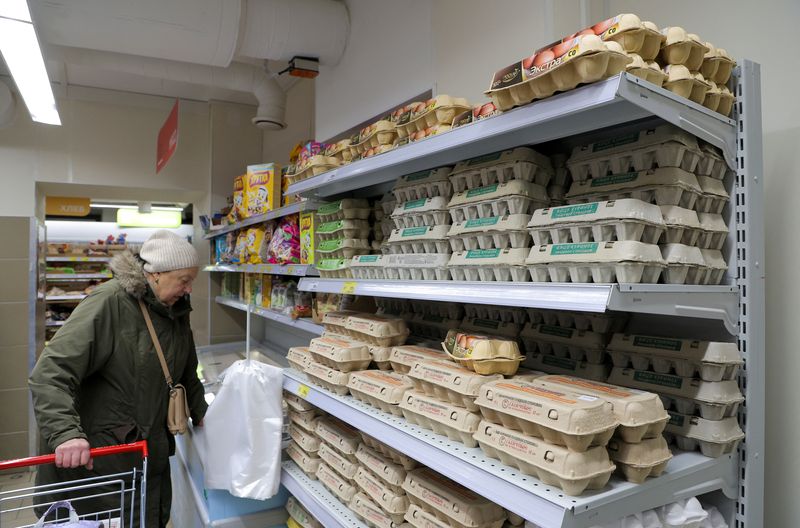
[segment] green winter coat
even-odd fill
[[[58,445],[70,439],[86,438],[92,448],[145,439],[149,446],[146,526],[154,528],[165,525],[169,517],[171,490],[168,457],[174,454],[174,439],[165,426],[169,390],[137,300],[142,297],[147,305],[173,379],[185,386],[193,423],[202,420],[207,408],[202,385],[196,375],[197,359],[189,318],[191,307],[186,297],[169,308],[157,301],[145,278],[141,261],[131,253],[127,252],[114,258],[110,265],[115,277],[99,287],[81,302],[41,355],[29,379],[43,453],[52,453]],[[121,455],[94,459],[94,469],[61,470],[51,466],[41,466],[36,480],[39,485],[131,470],[138,457]],[[81,513],[119,507],[119,500],[112,496],[110,504],[75,500],[73,504]]]

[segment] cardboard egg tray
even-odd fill
[[[622,330],[629,317],[627,313],[621,312],[592,313],[562,310],[546,310],[534,308],[527,308],[526,312],[529,322],[535,325],[542,323],[552,326],[559,326],[565,328],[574,328],[580,331],[590,331],[601,334]]]
[[[427,315],[421,314],[413,314],[413,318],[408,321],[413,335],[420,337],[441,341],[446,335],[448,331],[452,328],[458,327],[461,323],[461,319],[450,319],[436,315]]]
[[[393,348],[389,360],[394,371],[403,374],[408,374],[416,361],[423,360],[446,360],[447,356],[440,350],[418,346],[398,346]]]
[[[535,245],[558,243],[580,242],[633,241],[654,244],[658,243],[665,229],[661,211],[658,206],[635,199],[622,199],[618,200],[595,202],[536,210],[527,226]]]
[[[640,484],[650,477],[658,477],[663,473],[672,457],[672,454],[664,437],[660,435],[654,438],[644,440],[638,443],[629,443],[616,439],[612,439],[607,446],[609,457],[629,482]]]
[[[443,197],[448,199],[452,196],[453,192],[452,184],[449,179],[449,175],[451,171],[451,167],[441,167],[435,169],[422,171],[402,176],[395,183],[392,193],[397,203],[401,203],[436,197]],[[387,215],[392,214],[390,210]]]
[[[303,528],[323,528],[323,525],[313,517],[311,515],[308,511],[303,508],[295,498],[290,496],[287,500],[286,509],[290,516]]]
[[[706,81],[709,86],[705,94],[704,100],[701,104],[710,110],[714,111],[716,112],[719,108],[720,103],[722,95],[721,89],[717,84],[710,80],[706,79]]]
[[[385,217],[389,217],[392,213],[396,207],[397,201],[391,193],[385,193],[375,204],[376,207],[380,207]]]
[[[702,74],[690,72],[684,65],[675,64],[665,66],[664,71],[667,77],[663,84],[664,89],[672,92],[681,97],[685,98],[702,105],[705,101],[707,92],[711,86],[703,77]]]
[[[290,422],[299,426],[309,432],[313,432],[315,430],[317,421],[320,417],[316,410],[305,411],[299,412],[290,408],[287,413]]]
[[[346,138],[328,146],[324,155],[338,159],[341,165],[349,163],[352,159],[352,154],[349,148],[352,142],[352,138]]]
[[[660,374],[669,374],[673,372],[679,376],[686,378],[697,377],[705,381],[735,380],[739,367],[744,363],[736,343],[700,341],[696,340],[655,337],[617,333],[613,335],[608,347],[614,366],[624,368],[631,367],[637,370],[651,370]]]
[[[322,259],[350,259],[356,255],[360,255],[369,253],[371,247],[367,239],[332,239],[321,241],[317,244],[316,250],[317,258]]]
[[[680,449],[688,451],[700,450],[704,456],[716,458],[735,451],[739,443],[745,436],[739,425],[737,417],[733,416],[719,420],[707,420],[700,417],[681,414],[674,412],[670,412],[670,418],[665,431],[665,435],[674,441]]]
[[[368,239],[370,232],[370,225],[368,221],[355,219],[353,220],[340,220],[321,224],[315,227],[315,233],[320,241],[324,241],[340,239]]]
[[[708,49],[703,58],[700,70],[704,77],[718,84],[725,85],[730,78],[732,71],[736,64],[730,57],[725,49],[716,47],[708,42],[703,43]]]
[[[716,285],[721,284],[728,267],[721,252],[722,251],[710,249],[700,249],[706,264],[707,273],[704,282],[704,284]]]
[[[380,370],[386,371],[391,370],[391,366],[389,359],[391,353],[392,347],[369,346],[369,350],[375,364]]]
[[[696,211],[676,206],[667,205],[669,206],[660,206],[662,217],[666,227],[665,232],[660,242],[665,244],[678,243],[690,246],[695,246],[701,233],[700,223]]]
[[[567,495],[576,496],[582,494],[586,489],[593,490],[602,489],[607,483],[615,468],[605,448],[600,446],[581,452],[570,451],[566,448],[484,420],[480,424],[475,436],[481,448],[487,455],[538,479],[547,485],[555,486],[563,490]]]
[[[451,255],[448,265],[453,280],[480,281],[508,281],[523,282],[528,280],[528,275],[525,265],[525,257],[529,251],[525,248],[512,249],[477,249],[456,252]]]
[[[323,324],[326,333],[335,334],[342,336],[347,336],[346,327],[346,323],[349,316],[357,314],[358,312],[350,310],[342,310],[340,311],[334,311],[326,312],[323,316]]]
[[[659,87],[663,85],[667,77],[658,64],[654,61],[646,61],[640,56],[634,53],[628,53],[628,55],[633,61],[626,66],[626,72],[652,83]]]
[[[395,494],[399,494],[404,493],[402,486],[406,476],[406,471],[402,465],[396,463],[376,450],[362,443],[355,454],[362,467],[370,471],[378,478]]]
[[[371,149],[385,145],[391,146],[397,137],[397,131],[393,122],[386,120],[380,120],[366,127],[360,131],[358,138],[354,138],[349,148],[353,158],[354,159]]]
[[[735,97],[728,87],[723,85],[719,85],[720,92],[720,98],[718,106],[716,110],[719,113],[727,117],[731,114],[735,100]]]
[[[699,148],[703,154],[696,169],[697,176],[707,176],[719,180],[723,180],[726,175],[730,170],[724,158],[718,148],[702,141]]]
[[[526,353],[530,355],[553,355],[560,358],[570,358],[577,361],[586,361],[593,364],[602,364],[606,358],[605,347],[605,335],[589,331],[583,331],[571,328],[541,324],[535,324],[527,323],[521,333],[520,338],[525,348]]]
[[[686,209],[693,209],[702,191],[695,175],[675,167],[667,167],[649,170],[609,175],[573,183],[567,195],[567,202],[571,204],[631,198],[662,206],[679,206]]]
[[[324,223],[342,220],[349,220],[354,219],[367,220],[371,211],[367,199],[358,199],[348,198],[321,205],[316,212],[317,218],[320,223]]]
[[[706,276],[707,270],[702,254],[699,248],[680,244],[666,244],[660,246],[666,266],[662,274],[663,282],[670,284],[703,284]]]
[[[330,417],[325,417],[317,423],[316,431],[317,435],[322,441],[326,442],[351,461],[356,462],[355,453],[361,441],[361,437],[358,430],[340,420]]]
[[[349,480],[353,480],[356,472],[359,466],[354,456],[349,458],[344,456],[331,446],[325,442],[321,442],[318,454],[321,460],[339,474],[343,478]]]
[[[468,447],[476,447],[476,443],[472,437],[480,420],[480,416],[463,408],[413,390],[406,392],[399,405],[406,420],[411,423],[448,437],[449,439],[463,443]]]
[[[385,256],[379,255],[359,255],[352,258],[350,264],[350,268],[353,278],[358,279],[387,279],[384,267],[384,262]]]
[[[345,326],[348,335],[354,339],[372,345],[384,347],[403,345],[409,334],[405,321],[401,318],[388,315],[359,313],[348,316]]]
[[[315,480],[317,480],[316,473],[322,460],[316,455],[316,451],[313,455],[305,451],[293,440],[291,440],[285,450],[290,459],[295,462],[306,475]]]
[[[481,386],[485,383],[502,379],[502,375],[482,376],[457,365],[450,361],[436,361],[424,360],[415,363],[408,375],[413,384],[414,390],[467,409],[468,411],[475,412],[479,410],[474,401]]]
[[[523,326],[512,321],[503,321],[495,319],[490,319],[466,317],[459,326],[463,332],[480,333],[488,333],[494,336],[510,339],[514,339],[518,337]]]
[[[398,134],[402,138],[410,136],[417,132],[442,124],[450,125],[455,116],[471,108],[467,100],[463,98],[441,94],[424,102],[414,103],[405,107],[403,112],[398,115],[395,124]]]
[[[526,228],[531,216],[525,214],[499,216],[462,221],[452,225],[448,233],[449,241],[453,252],[478,249],[490,249],[525,248],[530,246],[530,238]]]
[[[384,239],[388,239],[395,227],[394,221],[390,218],[387,218],[380,222],[379,230]],[[376,229],[376,233],[379,231]]]
[[[389,254],[433,253],[449,254],[451,250],[447,238],[447,233],[449,229],[449,225],[433,225],[424,227],[415,227],[393,230],[389,238],[388,245]]]
[[[527,368],[552,374],[568,375],[591,380],[605,382],[610,371],[610,367],[605,364],[590,364],[584,361],[578,361],[567,358],[560,358],[550,355],[536,355],[527,357],[523,364]]]
[[[323,461],[319,466],[316,475],[319,481],[335,496],[343,503],[347,504],[352,499],[356,492],[356,486],[349,481],[343,478],[326,464]]]
[[[685,65],[690,71],[698,71],[702,65],[705,54],[710,51],[700,40],[698,36],[687,32],[683,27],[665,27],[660,31],[665,38],[660,53],[660,59],[663,63],[668,65],[675,64]]]
[[[459,162],[453,169],[450,175],[450,180],[453,186],[454,192],[458,193],[498,183],[504,183],[514,180],[518,180],[546,187],[553,177],[553,168],[549,158],[528,147],[519,147],[514,149],[494,153]]]
[[[316,267],[322,278],[353,278],[351,267],[351,259],[333,258],[331,259],[321,259],[316,263]]]
[[[701,233],[696,244],[703,249],[711,249],[722,250],[729,231],[724,219],[721,214],[705,213],[698,213],[698,217],[700,224]]]
[[[734,416],[740,404],[744,399],[735,380],[728,380],[713,382],[667,374],[663,374],[647,371],[614,367],[609,377],[608,383],[654,392],[662,396],[662,401],[667,410],[673,409],[682,414],[697,415],[708,420],[720,420],[725,417]]]
[[[486,319],[495,321],[512,322],[520,325],[524,325],[527,319],[527,314],[524,308],[509,307],[489,305],[465,304],[464,309],[465,317],[470,318]]]
[[[289,424],[289,433],[291,437],[303,451],[313,456],[317,456],[320,444],[320,440],[315,432],[309,432],[293,423]]]
[[[412,388],[413,384],[402,375],[392,372],[369,370],[356,372],[351,375],[348,385],[351,395],[357,399],[391,414],[402,416],[402,413],[398,406],[406,392]]]
[[[402,453],[375,439],[363,432],[360,432],[363,444],[385,456],[384,457],[389,458],[394,463],[400,466],[406,471],[412,470],[418,466],[418,463],[413,459]]]
[[[409,254],[393,254],[384,256],[384,275],[386,279],[395,280],[450,280],[450,273],[447,267],[450,258],[450,254],[430,253],[413,253]]]
[[[605,446],[619,424],[611,404],[602,399],[566,390],[557,390],[542,388],[531,382],[507,380],[487,383],[482,386],[476,403],[485,419],[568,448],[575,451],[585,451],[591,446]]]
[[[658,395],[651,393],[584,379],[571,376],[548,375],[535,377],[533,385],[556,390],[565,389],[578,393],[593,396],[609,402],[619,423],[615,434],[625,442],[632,443],[637,443],[645,439],[659,437],[663,431],[669,418]]]
[[[349,379],[349,374],[329,367],[317,362],[313,362],[304,372],[312,382],[338,395],[346,395],[348,392],[347,383]]]
[[[408,522],[400,526],[402,527],[425,528],[449,528],[452,526],[459,526],[461,525],[450,524],[437,518],[435,515],[424,510],[421,506],[415,504],[411,504],[405,514],[404,519]]]
[[[392,214],[392,219],[397,229],[428,226],[446,225],[450,225],[450,216],[448,210],[448,204],[449,198],[442,196],[435,196],[437,197],[425,198],[399,203]]]
[[[362,491],[359,491],[355,493],[348,506],[353,513],[371,528],[395,528],[399,526],[403,519],[402,513],[399,517],[391,516],[382,508],[374,502]]]
[[[316,362],[344,373],[366,369],[372,361],[368,346],[364,343],[345,336],[333,335],[327,335],[311,339],[309,350]]]
[[[354,481],[363,492],[380,507],[397,523],[402,523],[404,514],[409,505],[409,501],[404,491],[397,493],[369,470],[363,467],[359,467],[355,475]]]
[[[303,372],[313,360],[310,352],[307,347],[290,347],[287,353],[287,360],[292,367],[297,370]]]
[[[475,528],[482,527],[500,527],[506,518],[505,510],[500,506],[457,483],[428,468],[421,468],[409,472],[403,485],[411,504],[418,506],[449,526]]]
[[[647,60],[653,60],[658,56],[664,37],[653,22],[643,21],[635,14],[621,14],[614,17],[598,23],[590,28],[604,40],[617,42],[626,53],[634,53],[643,57]]]
[[[316,410],[316,407],[299,396],[285,391],[282,393],[284,402],[287,404],[288,408],[296,411],[301,412],[312,410]]]
[[[566,200],[565,200],[568,189],[565,185],[549,185],[547,188],[547,192],[550,199],[550,206],[560,206],[566,204]]]
[[[603,42],[598,35],[580,35],[537,51],[533,56],[511,65],[495,73],[489,90],[485,92],[498,109],[505,111],[515,106],[527,104],[535,100],[548,97],[559,91],[567,91],[575,88],[580,84],[591,83],[617,74],[622,71],[630,61],[620,45],[612,41]]]
[[[534,282],[621,283],[657,283],[665,265],[658,245],[630,241],[603,242],[594,242],[559,244],[534,246],[525,262]]]
[[[501,374],[509,376],[514,374],[525,357],[520,354],[519,347],[515,339],[511,339],[482,335],[478,335],[458,329],[451,329],[442,344],[443,348],[450,358],[470,370],[482,375]]]
[[[290,184],[296,183],[329,171],[334,169],[341,165],[341,161],[338,157],[317,155],[311,157],[306,165],[292,175],[286,175]]]
[[[531,214],[535,209],[549,206],[549,200],[545,187],[519,180],[513,180],[508,182],[495,184],[470,190],[455,194],[448,204],[453,223],[495,216],[501,216],[523,214]]]

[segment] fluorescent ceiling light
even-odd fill
[[[124,209],[138,210],[138,205],[120,204],[96,203],[91,203],[89,207],[94,208]],[[152,206],[152,211],[182,211],[185,209],[183,207],[171,206]]]
[[[29,9],[26,0],[3,0],[0,3],[0,17],[12,19],[30,23],[32,22]]]
[[[6,18],[0,18],[0,51],[23,98],[33,121],[60,126],[61,122],[37,37],[32,23]]]
[[[180,212],[176,211],[155,211],[145,214],[139,213],[136,208],[133,209],[119,209],[117,212],[117,224],[121,227],[149,227],[176,228],[181,226],[182,216]]]

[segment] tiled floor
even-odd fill
[[[33,510],[30,499],[22,499],[17,497],[25,493],[17,491],[34,486],[35,472],[31,471],[25,471],[23,472],[0,474],[0,526],[14,528],[29,526],[35,524],[37,519]],[[4,513],[8,510],[16,510],[12,512]]]

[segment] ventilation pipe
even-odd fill
[[[14,118],[16,105],[14,95],[6,84],[2,81],[0,81],[0,128],[3,128],[11,124]]]

